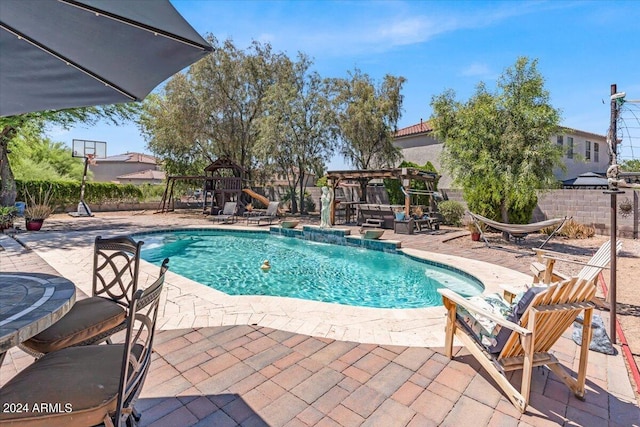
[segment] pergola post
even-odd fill
[[[409,190],[405,191],[405,201],[404,206],[405,214],[406,218],[409,218],[410,214],[410,206],[411,202],[410,197]],[[410,188],[410,179],[404,178],[404,176],[401,180],[401,182],[402,186],[406,189]]]
[[[336,189],[339,182],[339,180],[328,180],[327,183],[330,187],[331,189],[331,193],[333,196],[330,205],[330,224],[332,227],[335,223],[335,207],[336,203],[335,199]]]
[[[430,195],[433,191],[434,183],[438,177],[436,173],[422,171],[414,168],[393,168],[389,169],[368,170],[346,171],[327,171],[327,186],[331,185],[335,195],[335,189],[341,180],[354,180],[360,182],[362,191],[361,202],[369,202],[366,198],[366,183],[372,179],[394,179],[401,180],[402,185],[408,189],[412,180],[423,182],[426,184],[425,194]],[[410,214],[411,200],[408,190],[405,195],[404,211],[407,216]],[[330,213],[330,220],[332,224],[335,222],[335,203],[332,203]]]

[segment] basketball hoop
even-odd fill
[[[94,166],[97,164],[95,156],[95,154],[86,154],[87,162],[89,164],[93,166]]]

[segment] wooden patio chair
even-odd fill
[[[598,250],[587,263],[583,263],[565,258],[567,254],[540,249],[536,249],[537,260],[531,264],[531,271],[533,274],[533,282],[547,284],[561,280],[566,280],[568,277],[554,270],[555,263],[558,261],[582,265],[584,266],[577,276],[578,279],[589,281],[595,281],[602,270],[605,269],[611,260],[611,241],[606,241]],[[622,246],[622,242],[618,241],[616,247],[616,254],[620,251]]]
[[[490,375],[517,409],[524,413],[528,405],[533,371],[533,367],[545,365],[565,383],[578,398],[582,399],[584,395],[589,345],[591,338],[591,322],[594,305],[591,301],[597,289],[592,282],[572,278],[566,281],[555,283],[547,287],[531,288],[514,307],[512,315],[504,317],[484,309],[448,289],[439,289],[447,312],[445,350],[448,357],[453,359],[453,344],[454,336],[458,338]],[[573,377],[549,351],[582,310],[584,312],[583,331],[577,376]],[[465,311],[476,319],[482,316],[495,324],[492,347],[487,345],[475,328],[470,327],[468,321],[463,318]],[[522,381],[519,389],[514,386],[506,376],[509,371],[522,370]],[[505,335],[504,346],[500,345],[500,334]]]
[[[598,250],[589,261],[585,263],[565,258],[567,254],[540,249],[535,249],[538,259],[531,264],[530,269],[533,275],[533,285],[545,285],[563,280],[567,280],[571,277],[554,270],[555,263],[558,261],[582,265],[583,267],[576,277],[579,280],[584,280],[592,283],[596,286],[598,277],[601,271],[607,267],[611,260],[611,242],[607,240]],[[523,287],[504,284],[500,286],[503,290],[505,299],[510,302],[519,293],[523,291]],[[622,249],[622,242],[618,241],[616,247],[616,254]]]

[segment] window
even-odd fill
[[[585,160],[587,161],[591,160],[591,143],[590,141],[586,141],[585,144]]]
[[[562,135],[558,135],[557,138],[557,145],[560,147],[564,146],[563,145],[563,137]]]
[[[574,144],[573,137],[567,137],[567,150],[566,152],[567,158],[572,159],[573,159],[574,150],[573,152]]]
[[[594,156],[593,157],[594,162],[599,162],[599,143],[594,143],[593,146]]]

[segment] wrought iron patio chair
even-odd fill
[[[99,237],[95,238],[92,287],[92,296],[76,302],[67,314],[51,326],[20,345],[21,349],[37,358],[50,352],[73,346],[95,344],[108,340],[112,335],[125,329],[125,321],[129,307],[138,284],[140,249],[144,242],[134,240],[128,236],[108,238]]]
[[[32,407],[27,411],[19,412],[0,411],[0,426],[87,426],[102,424],[106,426],[136,425],[139,418],[133,410],[151,364],[152,349],[159,306],[159,299],[163,286],[168,259],[164,261],[161,274],[153,284],[144,290],[137,290],[133,296],[127,318],[124,344],[92,345],[65,348],[45,355],[19,373],[0,389],[0,402],[28,402],[32,405],[53,405],[55,401],[59,407],[36,410]]]

